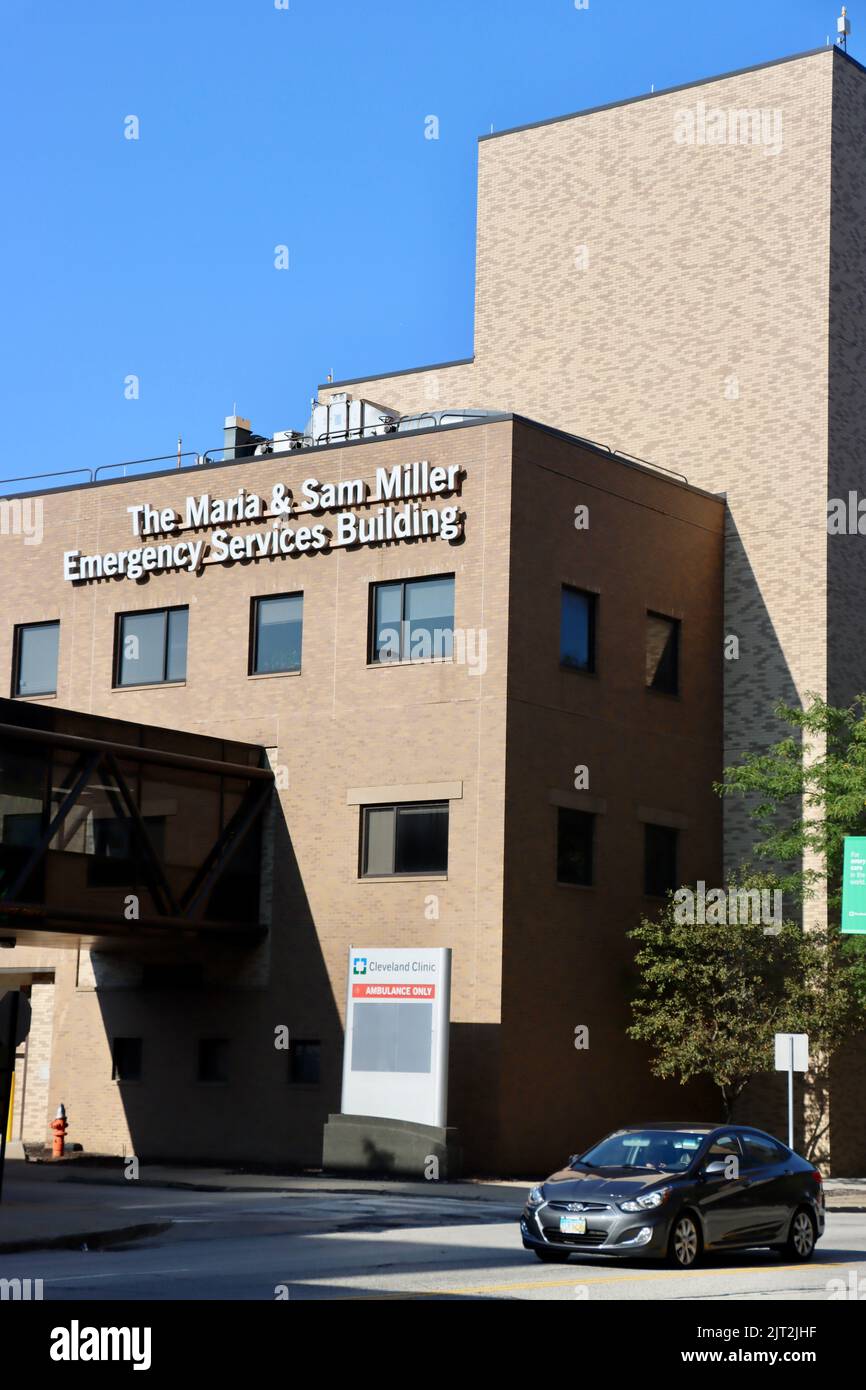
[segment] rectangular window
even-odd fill
[[[137,886],[146,883],[145,854],[130,818],[92,816],[89,822],[90,834],[86,840],[88,887],[114,887]],[[157,857],[161,862],[165,861],[167,817],[146,815],[142,817],[151,844]]]
[[[375,584],[371,586],[370,663],[389,663],[452,658],[454,621],[455,582],[452,576]]]
[[[650,896],[665,897],[669,891],[674,891],[677,887],[677,864],[678,830],[659,825],[645,824],[645,893]]]
[[[185,681],[187,665],[188,607],[118,614],[116,641],[115,686],[135,686]]]
[[[13,695],[20,696],[50,695],[56,694],[57,686],[59,640],[60,625],[59,620],[16,626],[14,633]]]
[[[224,1038],[206,1038],[200,1040],[198,1046],[198,1061],[197,1078],[199,1082],[214,1083],[227,1083],[229,1079],[229,1041]]]
[[[595,669],[595,637],[596,595],[563,585],[561,603],[560,649],[560,663],[563,667],[592,673]]]
[[[557,883],[593,886],[593,851],[595,818],[593,814],[569,808],[559,807],[557,814]]]
[[[363,877],[382,877],[447,873],[448,854],[449,803],[446,803],[367,807],[362,809],[362,842],[361,857]]]
[[[294,1040],[290,1042],[289,1057],[289,1079],[292,1084],[315,1085],[320,1084],[321,1042],[312,1040]]]
[[[252,599],[252,642],[250,674],[262,674],[299,672],[301,667],[303,613],[303,594],[295,594]]]
[[[112,1079],[120,1082],[133,1081],[141,1081],[143,1072],[143,1047],[142,1038],[116,1037],[113,1042],[112,1055],[113,1060],[112,1071]]]
[[[680,625],[679,621],[648,611],[646,631],[646,684],[649,689],[677,695],[679,688],[679,653]]]

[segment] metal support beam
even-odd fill
[[[102,751],[95,751],[85,762],[83,753],[75,765],[78,769],[83,762],[84,766],[64,796],[57,811],[13,883],[3,896],[14,902],[36,868],[45,855],[52,840],[102,761],[104,755]]]
[[[161,916],[169,915],[166,908],[166,901],[175,917],[180,915],[178,905],[158,857],[150,839],[144,820],[113,754],[109,751],[106,755],[107,768],[115,782],[145,858],[149,881],[148,885]]]
[[[233,816],[220,835],[181,898],[181,907],[192,920],[200,920],[214,886],[226,869],[255,823],[263,813],[272,793],[272,784],[264,786],[251,785]]]

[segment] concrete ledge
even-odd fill
[[[453,1180],[461,1175],[462,1161],[457,1130],[389,1118],[337,1114],[329,1116],[323,1135],[323,1168],[326,1173],[358,1173],[447,1180]]]
[[[132,1242],[164,1233],[173,1223],[169,1220],[82,1231],[50,1236],[24,1236],[0,1242],[0,1253],[22,1253],[50,1249],[70,1249],[79,1250],[85,1245],[90,1249],[102,1249],[118,1243]]]

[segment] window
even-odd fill
[[[250,674],[264,674],[300,672],[301,666],[303,611],[303,594],[297,594],[257,598],[252,601],[252,633]]]
[[[704,1157],[703,1163],[728,1160],[731,1156],[740,1159],[741,1155],[740,1145],[736,1136],[729,1134],[716,1136]]]
[[[669,891],[674,891],[677,886],[677,852],[678,832],[674,829],[659,825],[645,824],[645,893],[650,896],[665,897]]]
[[[222,1038],[206,1038],[200,1040],[198,1046],[198,1065],[197,1078],[199,1082],[214,1083],[227,1083],[229,1078],[229,1040]]]
[[[113,1044],[112,1054],[113,1056],[112,1079],[120,1082],[139,1081],[142,1077],[143,1044],[141,1038],[115,1037]]]
[[[595,669],[595,639],[596,595],[564,586],[561,597],[560,663],[563,667],[592,673]]]
[[[366,807],[362,811],[362,847],[361,856],[363,877],[383,877],[447,872],[449,812],[449,803],[423,803],[414,805]]]
[[[111,817],[94,816],[90,825],[93,838],[85,841],[88,853],[87,877],[88,887],[115,887],[138,886],[146,881],[144,853],[131,820]],[[163,816],[143,816],[142,819],[157,858],[164,863],[167,818]]]
[[[187,664],[188,607],[118,614],[116,646],[115,686],[134,686],[185,681]]]
[[[753,1134],[746,1134],[741,1136],[747,1164],[751,1167],[763,1167],[772,1166],[780,1163],[788,1157],[788,1151],[768,1136]]]
[[[14,633],[14,652],[13,695],[20,696],[50,695],[56,693],[57,687],[58,657],[60,624],[58,620],[17,626]]]
[[[593,867],[594,815],[574,809],[559,807],[557,814],[557,883],[593,886]]]
[[[290,1042],[289,1057],[289,1079],[292,1084],[319,1085],[320,1080],[321,1042],[306,1040],[298,1040]]]
[[[388,663],[451,658],[453,654],[454,606],[454,576],[447,576],[371,585],[370,663]]]
[[[646,686],[650,689],[676,695],[679,689],[679,646],[680,622],[648,611],[646,631]]]

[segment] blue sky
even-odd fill
[[[172,453],[178,437],[197,452],[221,444],[223,418],[236,407],[262,433],[305,425],[310,397],[332,369],[337,379],[472,355],[477,135],[647,92],[833,42],[839,5],[818,0],[727,0],[722,4],[659,0],[532,0],[295,0],[165,0],[88,0],[86,6],[19,0],[4,13],[4,79],[0,92],[0,143],[6,212],[2,225],[2,477]],[[275,269],[275,246],[288,246],[289,270]],[[439,140],[425,139],[425,118],[439,118]],[[126,117],[138,117],[139,139],[124,138]],[[860,57],[858,9],[849,51]],[[130,375],[139,378],[139,399],[125,398]]]

